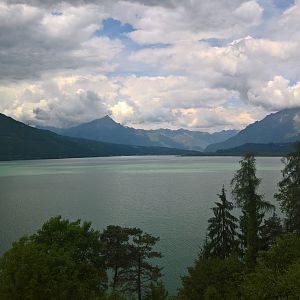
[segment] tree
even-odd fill
[[[268,202],[263,200],[263,196],[258,194],[257,190],[261,181],[256,175],[256,161],[253,154],[246,154],[240,162],[241,167],[235,174],[231,182],[232,188],[232,194],[237,204],[242,210],[242,215],[240,223],[242,234],[242,241],[244,238],[246,250],[246,260],[249,266],[255,266],[256,256],[259,249],[259,229],[266,211],[274,208],[275,207]]]
[[[246,274],[241,287],[243,299],[252,300],[287,299],[295,300],[300,298],[300,239],[298,235],[288,233],[280,236],[270,250],[260,252],[257,259],[257,265],[253,272]]]
[[[130,267],[130,262],[131,246],[129,243],[130,237],[140,231],[135,228],[126,228],[118,226],[110,225],[105,229],[101,235],[101,240],[104,246],[102,253],[105,258],[106,267],[113,270],[112,287],[114,291],[119,284],[119,271],[123,269],[124,270]]]
[[[208,220],[209,225],[208,228],[208,234],[209,240],[207,245],[206,245],[209,255],[223,259],[237,252],[236,230],[237,226],[236,224],[237,218],[230,213],[233,209],[233,204],[226,199],[226,195],[224,186],[223,186],[221,194],[219,194],[220,202],[216,202],[216,207],[212,208],[214,216]]]
[[[280,202],[281,209],[286,215],[286,224],[287,230],[300,234],[300,141],[295,144],[295,151],[289,154],[283,161],[286,164],[282,172],[283,177],[279,184],[279,193],[275,194],[275,198]]]
[[[146,290],[145,293],[144,300],[165,300],[169,299],[167,290],[166,289],[162,281],[158,281],[156,284],[152,282],[151,282],[149,286]]]
[[[110,291],[112,292],[105,295],[98,299],[96,300],[129,300],[124,297],[120,295],[121,294],[116,291]]]
[[[64,220],[59,216],[48,220],[37,233],[29,237],[25,237],[13,244],[13,247],[4,254],[0,261],[0,293],[1,299],[70,299],[92,299],[103,295],[107,282],[105,265],[101,253],[102,244],[100,240],[100,233],[92,229],[90,223],[84,222],[82,225],[79,220],[75,222],[71,222]]]
[[[179,291],[179,299],[186,300],[205,299],[210,300],[239,299],[240,290],[239,288],[242,278],[243,265],[237,257],[229,257],[224,259],[216,258],[207,258],[199,257],[194,266],[188,269],[188,275],[183,277],[182,278],[182,287]]]
[[[270,249],[275,242],[277,237],[283,232],[283,228],[282,227],[280,218],[277,216],[275,212],[274,212],[272,216],[269,218],[264,220],[264,224],[262,225],[260,230],[261,240],[262,243],[261,248],[262,250],[266,250]]]
[[[120,271],[119,275],[119,279],[123,286],[123,290],[128,293],[137,293],[138,297],[138,300],[142,300],[143,291],[144,287],[148,285],[152,282],[156,282],[161,276],[161,269],[156,265],[152,265],[149,260],[157,259],[162,257],[160,252],[153,251],[153,247],[159,240],[159,238],[146,233],[139,229],[136,229],[135,235],[133,237],[131,245],[130,262],[130,268],[124,269]]]

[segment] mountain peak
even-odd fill
[[[101,121],[99,120],[112,123],[116,124],[117,122],[114,121],[109,115],[105,115],[105,116],[97,120]]]
[[[235,148],[247,143],[256,144],[281,143],[290,143],[299,140],[300,134],[297,130],[298,126],[297,119],[300,112],[300,107],[291,108],[282,110],[268,115],[263,119],[255,122],[249,125],[244,129],[242,130],[236,135],[230,138],[223,142],[209,145],[206,149],[207,152],[214,152],[220,150]]]
[[[95,124],[110,125],[117,125],[118,123],[113,120],[109,115],[105,115],[104,117],[97,119],[88,123],[89,124]]]
[[[105,115],[102,119],[110,120],[114,121],[109,115]]]

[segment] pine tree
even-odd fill
[[[133,228],[126,228],[118,226],[110,225],[105,229],[101,235],[101,240],[104,246],[102,253],[105,258],[106,267],[113,271],[112,283],[111,285],[113,290],[116,290],[119,284],[119,272],[130,267],[130,261],[131,247],[129,243],[130,237],[139,232],[139,229]]]
[[[155,237],[147,233],[144,233],[142,230],[138,229],[133,237],[131,244],[131,251],[129,256],[130,262],[130,267],[126,269],[121,270],[119,274],[120,281],[122,282],[123,287],[123,291],[130,294],[136,293],[138,296],[138,300],[142,300],[143,289],[147,286],[152,282],[156,283],[161,276],[161,269],[157,265],[153,265],[150,260],[155,259],[163,257],[160,252],[153,251],[153,248],[158,240],[159,242],[159,237]]]
[[[216,207],[212,208],[214,216],[208,220],[209,225],[208,228],[208,234],[209,240],[206,247],[210,256],[217,257],[224,259],[237,251],[236,231],[237,225],[237,218],[230,213],[233,209],[233,204],[226,199],[226,194],[224,186],[223,186],[221,194],[219,194],[220,202],[216,202]]]
[[[269,218],[264,220],[264,224],[261,227],[260,232],[262,244],[261,249],[266,250],[270,249],[275,243],[275,242],[277,238],[283,231],[280,218],[277,216],[275,212],[274,212],[272,216]]]
[[[250,267],[255,265],[257,253],[260,247],[259,232],[260,228],[265,212],[274,208],[275,207],[268,202],[263,200],[263,196],[258,194],[257,190],[261,181],[256,175],[256,161],[253,154],[246,154],[240,162],[240,169],[235,174],[231,183],[233,189],[232,194],[237,204],[242,210],[241,224],[242,238],[245,242],[246,254],[246,261]]]
[[[282,212],[286,213],[286,224],[287,230],[300,234],[300,142],[295,143],[295,151],[289,154],[283,161],[285,163],[285,167],[282,172],[283,178],[279,183],[279,193],[275,194],[275,198],[280,202]]]

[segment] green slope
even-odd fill
[[[38,159],[84,157],[110,156],[127,155],[186,155],[194,152],[190,151],[159,147],[148,147],[114,144],[99,142],[76,138],[61,136],[49,131],[33,128],[4,115],[0,113],[0,160]]]

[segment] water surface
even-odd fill
[[[164,256],[160,263],[164,268],[164,280],[169,290],[174,292],[180,283],[180,276],[185,274],[187,266],[191,265],[196,257],[205,235],[208,219],[211,215],[211,209],[223,184],[230,193],[230,181],[238,165],[238,157],[192,157],[152,156],[150,157],[125,157],[47,160],[8,162],[0,162],[0,254],[8,249],[13,241],[17,240],[21,235],[34,233],[50,216],[61,215],[72,220],[79,219],[92,221],[94,228],[101,229],[110,224],[138,227],[161,238],[158,246]],[[266,198],[274,203],[273,196],[281,176],[282,163],[279,158],[257,158],[258,175],[263,178],[261,192],[265,194]]]

